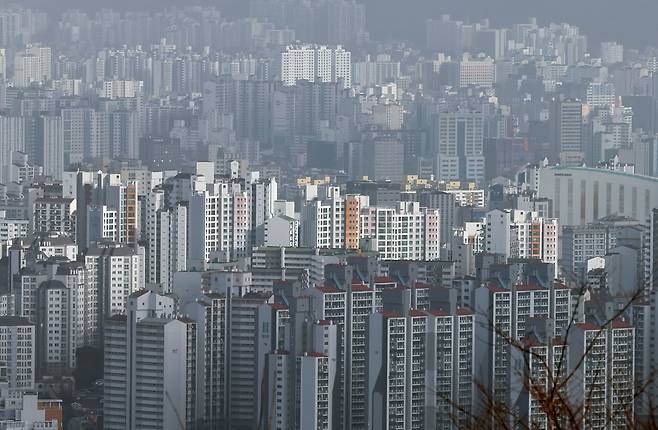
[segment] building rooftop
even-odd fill
[[[384,316],[384,318],[397,318],[401,317],[401,315],[395,312],[389,311],[384,311],[386,310],[380,312]]]
[[[520,292],[533,291],[538,291],[543,290],[545,289],[541,287],[534,284],[517,284],[516,286],[516,290]]]
[[[25,318],[21,317],[13,316],[0,316],[0,325],[5,327],[10,326],[33,326],[35,325]]]
[[[627,329],[632,328],[632,325],[631,325],[627,322],[619,318],[617,318],[610,323],[610,327],[614,329]]]
[[[326,294],[341,293],[342,291],[337,288],[337,287],[325,284],[324,286],[320,286],[316,287],[316,289],[324,294]]]
[[[271,308],[275,310],[288,310],[288,308],[286,305],[279,303],[268,303]]]
[[[427,316],[427,312],[423,310],[415,309],[411,309],[409,312],[409,316],[414,317],[423,317]]]
[[[577,173],[595,173],[613,175],[624,177],[631,178],[639,180],[647,181],[658,184],[658,178],[630,173],[621,171],[607,169],[603,168],[581,167],[573,167],[560,165],[547,167],[551,170],[564,171],[573,171]]]
[[[130,294],[129,297],[130,298],[138,298],[147,294],[151,292],[150,291],[146,289],[141,289],[143,290],[136,291]]]
[[[576,326],[577,327],[585,331],[592,331],[596,330],[597,331],[601,330],[601,327],[595,324],[587,322],[583,323],[577,323]]]
[[[51,204],[55,203],[59,204],[64,203],[70,203],[74,200],[73,198],[55,197],[41,197],[36,199],[35,200],[35,204],[38,203],[51,203]]]
[[[508,290],[499,286],[494,283],[489,283],[486,286],[492,293],[496,293],[509,292]]]
[[[351,286],[351,288],[353,292],[361,292],[372,291],[372,290],[368,285],[359,283],[353,283]]]

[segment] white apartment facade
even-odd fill
[[[361,209],[360,222],[360,235],[361,239],[371,243],[370,249],[379,252],[382,259],[387,260],[435,260],[440,258],[440,211],[423,208],[416,202],[401,202],[398,208],[369,207]]]
[[[172,208],[166,206],[164,190],[156,189],[149,193],[146,203],[145,224],[145,235],[146,247],[145,251],[146,282],[163,293],[171,292],[173,288],[173,274],[178,271],[185,271],[187,267],[187,205],[179,204]]]
[[[172,298],[144,291],[131,295],[127,314],[113,316],[107,321],[104,340],[104,429],[124,429],[129,428],[173,430],[192,426],[195,419],[193,383],[195,376],[194,367],[196,351],[194,337],[196,330],[194,322],[184,318],[176,318],[174,314],[174,302]]]
[[[489,57],[481,58],[472,58],[469,54],[465,54],[459,64],[459,86],[464,87],[473,86],[491,88],[495,81],[495,75],[496,67],[493,59]]]
[[[559,251],[558,241],[559,233],[558,219],[540,217],[536,211],[512,210],[494,210],[487,213],[482,224],[485,252],[502,254],[507,258],[537,259],[543,262],[553,265],[555,276],[557,276],[557,267]]]
[[[465,427],[471,426],[474,397],[473,379],[474,357],[474,313],[467,309],[459,308],[453,313],[447,313],[441,310],[409,310],[404,314],[387,311],[371,314],[368,325],[368,397],[367,410],[368,428],[421,430],[426,429],[453,428],[456,420]]]
[[[582,411],[577,417],[584,428],[623,428],[632,427],[632,419],[634,411],[634,328],[624,321],[618,319],[603,327],[589,322],[576,324],[567,339],[569,351],[569,368],[572,375],[568,382],[567,392],[569,401]]]
[[[135,249],[123,246],[103,248],[90,248],[84,256],[84,263],[89,272],[88,279],[91,289],[97,291],[100,313],[100,321],[113,315],[125,313],[129,295],[146,287],[145,281],[143,253],[141,248]]]
[[[6,368],[7,387],[11,390],[33,390],[35,381],[35,366],[36,362],[35,351],[35,325],[31,323],[26,319],[21,317],[5,316],[0,317],[0,361]]]
[[[318,45],[301,44],[288,46],[281,54],[281,80],[287,85],[295,85],[298,80],[306,80],[314,83],[318,78],[321,82],[336,82],[342,78],[344,88],[350,88],[352,71],[351,52],[344,49],[340,45],[333,47]]]
[[[495,401],[510,405],[517,401],[518,392],[513,390],[510,382],[512,377],[511,360],[512,349],[509,339],[522,342],[526,334],[526,325],[529,318],[551,318],[554,322],[554,329],[551,337],[561,336],[569,324],[571,312],[571,290],[561,284],[556,283],[547,288],[524,284],[514,285],[509,289],[492,284],[480,287],[475,292],[475,307],[476,317],[475,352],[477,356],[483,358],[476,364],[475,375]],[[482,407],[483,399],[479,398],[477,407]]]

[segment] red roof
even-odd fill
[[[356,292],[371,291],[372,291],[367,285],[358,283],[360,284],[353,284],[351,285],[352,291]]]
[[[507,292],[508,290],[505,289],[498,286],[494,283],[490,283],[485,286],[493,293],[503,292]]]
[[[414,286],[417,289],[429,289],[430,287],[430,285],[425,283],[420,282],[416,282]]]
[[[409,316],[414,317],[422,317],[427,316],[427,313],[425,311],[416,309],[411,309],[409,312]]]
[[[305,354],[310,357],[326,357],[327,355],[323,353],[317,352],[309,352]]]
[[[325,294],[340,293],[341,293],[341,290],[333,286],[327,285],[322,286],[316,287],[316,289]]]
[[[273,285],[291,285],[293,282],[289,280],[283,280],[279,279],[273,281]]]
[[[395,281],[391,278],[387,276],[377,276],[373,278],[374,283],[394,283]]]
[[[545,344],[540,342],[539,341],[539,340],[533,337],[526,337],[524,341],[525,346],[528,347],[534,347],[545,346]]]
[[[601,327],[595,324],[586,322],[584,323],[578,323],[575,325],[583,330],[588,331],[597,330],[597,331],[601,329]]]
[[[401,315],[397,313],[389,311],[381,311],[382,315],[386,318],[397,318],[401,317]]]
[[[467,307],[462,307],[464,308],[457,308],[456,313],[458,315],[473,315],[474,313],[471,309]]]
[[[558,346],[562,346],[566,345],[566,341],[561,337],[555,337],[553,340],[553,345]]]
[[[288,309],[288,307],[282,304],[278,303],[271,303],[270,305],[273,309],[278,310],[283,310]]]
[[[532,284],[517,284],[516,286],[516,290],[519,291],[533,291],[542,290],[542,288],[536,285]]]
[[[434,316],[441,317],[450,315],[448,313],[441,309],[431,309],[426,312]]]
[[[610,324],[610,326],[614,329],[624,329],[633,328],[630,324],[623,320],[618,318],[618,319],[613,320]]]

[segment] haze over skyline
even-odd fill
[[[658,25],[658,0],[63,0],[0,0],[0,427],[15,430],[371,430],[543,429],[596,430],[656,429],[658,389]]]
[[[658,26],[655,19],[658,14],[658,2],[651,0],[631,0],[622,2],[615,0],[555,0],[551,2],[540,0],[413,0],[406,1],[393,0],[365,0],[368,27],[375,39],[382,40],[401,38],[419,42],[425,38],[425,19],[438,18],[443,14],[452,14],[454,19],[473,22],[489,17],[493,26],[504,26],[525,21],[530,17],[537,17],[540,23],[565,22],[580,26],[584,32],[596,42],[608,40],[618,40],[637,48],[658,44]],[[192,2],[176,0],[117,0],[102,6],[122,10],[160,10],[166,6],[208,5],[217,7],[228,17],[247,16],[249,2],[238,0],[197,0]],[[61,12],[69,8],[77,8],[87,11],[98,9],[99,1],[75,0],[25,0],[20,3],[30,7],[38,7],[51,12]]]

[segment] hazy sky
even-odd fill
[[[622,40],[642,46],[658,41],[658,0],[474,0],[366,0],[369,6],[368,13],[373,22],[386,21],[396,28],[396,21],[416,22],[411,25],[400,25],[407,31],[418,32],[419,27],[417,23],[430,16],[438,16],[443,13],[449,13],[462,20],[477,21],[484,17],[490,17],[493,25],[507,25],[512,23],[526,21],[529,16],[536,16],[542,24],[550,21],[565,22],[581,26],[584,32],[599,40]],[[395,11],[395,15],[390,14],[376,4],[389,4]]]
[[[658,45],[658,0],[450,0],[363,0],[367,5],[369,27],[375,38],[386,39],[388,35],[420,41],[424,38],[424,22],[427,17],[437,17],[444,13],[449,13],[462,20],[477,21],[484,17],[490,17],[493,25],[507,25],[511,23],[525,21],[530,16],[537,16],[541,24],[550,21],[571,23],[579,26],[596,41],[607,40],[620,40],[628,44],[641,47],[649,44]],[[77,7],[89,10],[95,7],[104,7],[140,9],[150,9],[173,4],[187,5],[196,4],[215,4],[229,16],[238,16],[245,13],[248,0],[115,0],[111,1],[85,0],[19,0],[19,4],[34,5],[58,11],[71,7]]]

